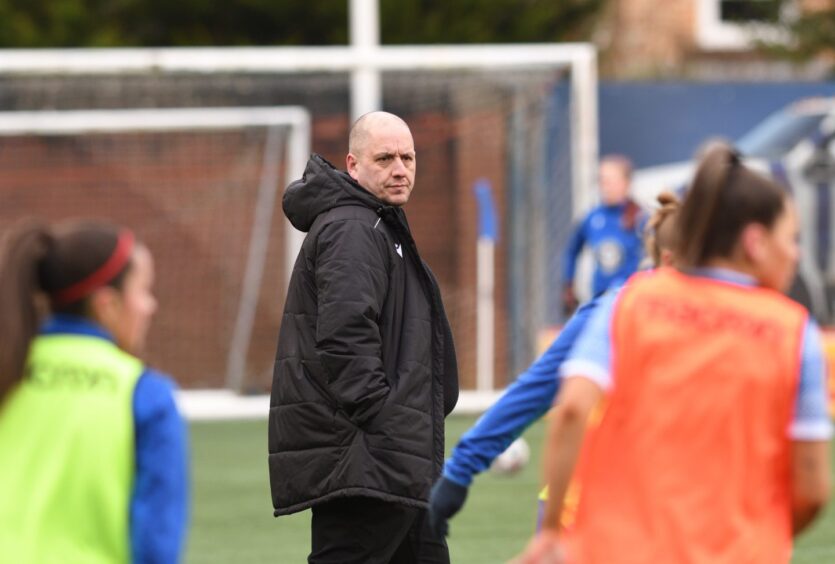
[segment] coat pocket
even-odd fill
[[[337,400],[329,390],[327,386],[324,371],[320,363],[316,361],[307,361],[303,360],[302,365],[305,376],[321,396],[331,411],[332,419],[331,429],[333,434],[333,444],[346,445],[351,443],[358,430],[357,426],[348,416],[340,406]]]
[[[306,360],[302,359],[301,363],[304,374],[312,386],[321,396],[324,401],[334,409],[340,409],[336,399],[327,387],[326,380],[321,364],[317,361]]]

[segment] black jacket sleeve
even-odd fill
[[[437,309],[436,313],[443,333],[443,374],[444,416],[449,415],[457,403],[459,396],[459,384],[457,358],[453,336],[441,295],[439,284],[434,274],[427,264],[423,261],[423,268],[429,277],[432,284],[432,290]]]
[[[450,325],[445,315],[442,318],[444,334],[444,414],[446,416],[450,414],[456,405],[459,397],[459,384],[456,353],[453,337]]]
[[[315,279],[318,303],[318,320],[316,330],[316,352],[327,376],[329,390],[340,407],[356,424],[363,426],[379,412],[388,394],[389,386],[384,372],[382,358],[382,341],[379,324],[380,315],[388,288],[389,278],[388,269],[390,260],[383,235],[372,226],[358,220],[346,220],[332,223],[324,227],[317,238],[316,248]]]

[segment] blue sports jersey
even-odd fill
[[[464,434],[453,450],[451,458],[446,461],[443,473],[445,477],[461,485],[469,486],[474,476],[488,468],[494,459],[506,449],[524,430],[548,411],[552,405],[558,390],[558,373],[560,365],[569,353],[575,341],[599,302],[595,299],[581,307],[569,321],[547,350],[524,372],[513,382],[495,404],[486,411],[473,427]]]
[[[173,393],[176,386],[171,379],[147,367],[136,383],[133,399],[136,459],[136,473],[130,507],[130,531],[131,561],[135,564],[166,564],[178,562],[182,551],[188,517],[188,493],[187,430],[175,404]],[[100,326],[85,318],[68,315],[54,315],[44,325],[41,334],[84,334],[112,340],[111,336]]]
[[[592,284],[593,295],[597,296],[609,288],[623,284],[630,275],[637,271],[643,256],[642,232],[647,219],[641,213],[633,229],[626,229],[623,225],[623,216],[627,203],[612,206],[600,205],[591,210],[574,231],[565,251],[563,267],[563,279],[566,284],[574,280],[577,260],[584,247],[588,245],[592,250],[595,266]]]

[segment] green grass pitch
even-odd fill
[[[272,517],[267,474],[266,449],[266,421],[198,422],[191,425],[192,475],[192,502],[191,523],[186,562],[190,564],[267,563],[295,564],[305,562],[309,549],[309,512],[276,519]],[[540,421],[524,435],[532,449],[531,463],[519,474],[509,478],[485,474],[479,477],[471,489],[465,508],[451,523],[450,551],[453,564],[487,564],[504,562],[522,550],[534,527],[544,425]],[[835,561],[835,512],[830,508],[797,543],[793,564],[817,564]],[[467,417],[453,417],[447,423],[448,450],[476,419]]]

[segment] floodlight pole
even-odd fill
[[[380,72],[379,66],[376,62],[380,51],[379,20],[379,11],[378,0],[350,0],[350,41],[351,49],[356,60],[356,64],[351,74],[351,116],[352,122],[362,115],[382,108],[382,98]]]

